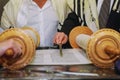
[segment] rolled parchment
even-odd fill
[[[79,27],[75,27],[70,33],[69,38],[70,43],[73,48],[81,48],[85,50],[87,55],[88,55],[88,57],[92,62],[92,63],[101,68],[110,68],[114,66],[114,62],[119,58],[120,54],[120,33],[112,29],[106,28],[99,30],[90,35],[89,36],[90,30],[87,26],[87,28],[85,27],[81,27],[81,29],[79,25]],[[72,45],[75,44],[79,47],[74,46]]]

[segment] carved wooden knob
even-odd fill
[[[13,70],[20,69],[26,66],[31,62],[34,57],[36,48],[39,44],[40,40],[39,38],[40,38],[38,33],[36,33],[38,32],[32,29],[33,28],[26,27],[24,28],[13,28],[5,30],[4,32],[0,34],[0,41],[3,41],[9,39],[13,39],[22,46],[22,55],[18,57],[14,58],[10,57],[14,55],[14,51],[13,53],[12,49],[8,49],[5,54],[7,55],[7,57],[5,56],[1,57],[2,66],[6,67],[8,69]],[[32,34],[33,36],[30,35]]]
[[[13,50],[12,49],[8,49],[5,53],[5,55],[9,56],[13,56],[14,54]]]
[[[73,45],[73,43],[77,44],[80,48],[81,47],[86,50],[86,55],[87,53],[88,57],[92,62],[94,64],[99,67],[104,68],[110,68],[114,66],[114,61],[119,58],[120,54],[120,33],[112,29],[107,29],[109,28],[102,29],[95,32],[91,35],[84,36],[87,35],[84,33],[89,33],[88,30],[82,29],[85,27],[81,28],[77,27],[75,28],[71,31],[69,36],[70,38],[70,44]],[[71,38],[71,36],[73,36],[74,34],[75,36]],[[85,37],[87,38],[82,38],[84,37]],[[74,49],[74,46],[72,46],[73,47]],[[85,34],[83,35],[81,34]],[[82,37],[80,36],[82,35]],[[78,33],[79,32],[81,33]],[[77,39],[79,40],[76,40]]]
[[[87,54],[91,61],[97,66],[103,68],[110,68],[114,66],[114,64],[115,60],[119,58],[120,41],[120,36],[119,32],[116,31],[112,29],[105,28],[105,29],[98,30],[98,31],[92,34],[90,39],[88,43],[86,51],[87,51]]]
[[[106,46],[105,48],[105,52],[109,54],[120,55],[120,49],[117,48],[112,46]]]

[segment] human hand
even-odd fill
[[[57,32],[54,37],[53,43],[54,42],[56,44],[65,44],[67,42],[68,38],[66,34],[62,32]]]
[[[21,55],[22,52],[21,45],[14,40],[12,39],[8,39],[10,40],[7,40],[0,42],[0,56],[3,56],[8,49],[12,49],[13,51],[13,58],[17,57],[17,56]]]

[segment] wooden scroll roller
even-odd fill
[[[5,57],[4,54],[1,58],[0,56],[0,60],[2,65],[3,66],[8,69],[13,70],[21,69],[22,68],[26,66],[31,62],[35,55],[35,50],[38,45],[39,45],[40,41],[40,37],[38,33],[33,29],[29,27],[25,27],[21,28],[11,28],[6,30],[0,34],[0,41],[3,41],[9,39],[13,39],[17,42],[22,46],[22,51],[21,55],[15,58],[12,58],[14,53],[12,49],[8,49],[5,54]]]
[[[69,35],[69,37],[70,43],[73,48],[83,48],[85,50],[88,57],[91,61],[92,63],[101,68],[112,68],[114,66],[114,62],[120,57],[120,33],[114,30],[110,29],[107,28],[103,29],[97,31],[92,34],[92,32],[88,27],[82,26],[77,26],[79,27],[74,27],[76,28],[72,29]]]

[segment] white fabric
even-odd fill
[[[31,26],[35,25],[36,30],[38,30],[40,34],[41,35],[45,35],[40,37],[41,41],[40,42],[41,44],[39,45],[44,46],[50,46],[54,43],[49,43],[54,41],[51,41],[53,36],[52,34],[54,34],[56,32],[57,28],[61,28],[57,23],[59,18],[59,22],[62,23],[63,23],[63,22],[67,16],[69,12],[73,7],[73,5],[69,5],[67,4],[72,4],[73,0],[51,0],[52,3],[48,2],[46,4],[42,9],[38,9],[38,5],[37,7],[35,3],[32,3],[32,6],[29,7],[30,9],[27,9],[28,7],[26,7],[31,1],[32,0],[9,0],[9,2],[5,5],[1,21],[1,27],[4,29],[6,29],[10,27],[11,26],[17,27],[24,26],[28,25]],[[31,12],[31,11],[36,9],[37,10],[32,16],[27,15],[32,13]],[[34,22],[38,23],[37,25],[31,23]],[[34,16],[36,16],[38,17],[34,19],[30,19],[35,17]],[[56,16],[54,17],[51,15],[56,15],[57,13],[57,17]],[[24,5],[26,2],[27,4],[25,7]],[[22,16],[19,14],[25,14],[24,16],[22,15]],[[18,21],[19,19],[20,23],[18,25]],[[44,20],[47,23],[43,23]],[[47,42],[43,40],[47,40],[49,42]],[[37,11],[40,13],[36,14]],[[45,36],[50,36],[46,38]],[[52,10],[51,14],[50,11],[50,10]],[[39,23],[36,21],[40,21]],[[20,10],[23,9],[23,11]],[[46,11],[47,9],[48,11],[48,12]],[[52,32],[49,31],[52,30]],[[55,9],[55,14],[54,12]],[[19,12],[24,12],[22,13]],[[47,16],[45,17],[42,16]],[[39,24],[39,28],[38,26]],[[41,28],[42,26],[42,30]],[[41,15],[38,15],[39,14]],[[49,15],[51,16],[48,16]],[[57,18],[58,17],[58,19]]]
[[[16,18],[17,20],[19,10],[21,9],[21,5],[23,5],[24,1],[31,1],[29,0],[9,0],[9,1],[4,7],[4,9],[1,20],[1,26],[4,30],[5,29],[9,28],[9,26],[13,26],[18,27],[16,23]],[[53,7],[56,12],[59,19],[59,21],[62,25],[64,21],[68,14],[71,10],[72,8],[73,10],[73,0],[51,0]],[[61,29],[61,27],[59,24],[58,29]]]
[[[20,10],[18,14],[17,20],[17,24],[19,24],[16,26],[23,27],[24,25],[29,26],[33,28],[37,31],[39,32],[40,36],[40,46],[44,47],[47,46],[53,46],[53,38],[55,34],[57,31],[58,22],[58,18],[51,4],[51,2],[52,1],[48,0],[47,1],[43,7],[41,8],[39,8],[39,7],[36,3],[31,0],[32,1],[25,1]]]
[[[84,9],[85,19],[88,27],[94,32],[98,30],[99,30],[98,17],[98,15],[96,5],[96,0],[84,0],[85,3],[83,4],[85,5]],[[94,21],[93,19],[94,17]]]
[[[90,29],[94,32],[98,30],[99,30],[99,24],[98,19],[99,11],[101,7],[103,0],[97,0],[99,1],[98,6],[97,8],[96,5],[96,0],[84,0],[85,4],[84,2],[85,6],[84,8],[85,14],[85,19],[87,24]],[[113,3],[114,0],[111,0],[111,5],[110,9],[112,7]],[[99,7],[99,8],[98,9],[98,7]]]

